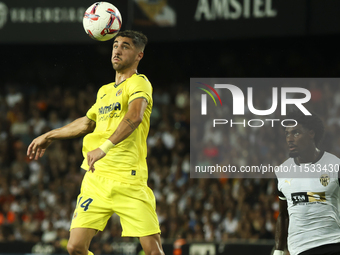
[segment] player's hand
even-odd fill
[[[87,153],[87,159],[89,167],[89,171],[95,172],[94,163],[102,158],[106,155],[100,148],[98,148],[94,150]]]
[[[29,158],[30,159],[38,160],[39,156],[41,158],[44,154],[47,148],[52,142],[52,140],[47,138],[46,135],[41,135],[33,140],[29,146],[27,150],[27,155]]]

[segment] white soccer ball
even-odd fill
[[[83,26],[86,33],[93,39],[100,41],[106,41],[111,39],[118,33],[121,28],[122,23],[122,19],[121,15],[119,11],[113,4],[106,2],[96,2],[88,8],[85,12],[83,20]]]

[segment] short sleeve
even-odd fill
[[[96,111],[95,109],[97,109],[96,107],[96,103],[87,111],[86,115],[89,119],[95,122],[96,122],[96,114],[97,116]]]
[[[101,89],[99,89],[97,95],[96,101],[95,104],[93,104],[91,108],[87,111],[86,116],[91,120],[95,122],[96,122],[97,116],[97,112],[98,106],[97,108],[98,94],[100,93]]]
[[[287,200],[283,193],[280,191],[278,191],[278,196],[280,200]]]
[[[279,183],[278,179],[276,183],[277,185],[277,194],[280,200],[287,200],[283,193],[280,191],[279,187]]]
[[[152,87],[150,83],[147,79],[147,78],[142,75],[138,75],[136,78],[131,81],[131,84],[129,84],[129,89],[128,94],[129,92],[129,98],[128,103],[130,103],[134,100],[138,98],[145,98],[148,103],[152,102]]]

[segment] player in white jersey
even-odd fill
[[[290,158],[284,162],[281,166],[287,169],[297,169],[297,172],[305,174],[313,174],[305,178],[297,178],[305,175],[291,175],[288,173],[278,175],[278,189],[280,201],[280,212],[277,221],[275,239],[275,248],[274,255],[283,255],[287,245],[290,255],[331,255],[340,254],[340,237],[339,200],[339,182],[338,175],[340,163],[339,158],[327,152],[321,151],[316,147],[324,134],[324,127],[320,118],[315,115],[305,115],[298,111],[294,111],[287,116],[287,118],[296,120],[298,124],[287,127],[285,131],[286,139],[289,149],[289,154]]]

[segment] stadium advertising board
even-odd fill
[[[311,0],[308,2],[310,11],[309,16],[308,34],[309,33],[321,35],[339,33],[340,31],[338,24],[340,24],[340,15],[338,15],[338,11],[340,8],[340,1],[335,1],[329,0],[325,1],[315,0]]]
[[[197,0],[189,1],[183,5],[181,1],[167,0],[151,1],[132,0],[128,1],[113,1],[122,14],[123,20],[123,29],[130,28],[144,31],[149,37],[151,41],[167,41],[209,39],[218,39],[259,36],[298,35],[305,33],[306,11],[305,1],[251,0]],[[45,1],[39,0],[23,1],[0,0],[0,43],[93,43],[84,32],[82,25],[83,12],[95,1],[90,0],[80,1]]]
[[[208,254],[213,255],[240,254],[269,254],[272,249],[274,244],[273,241],[267,241],[259,243],[253,243],[245,242],[235,243],[235,241],[232,243],[195,243],[185,244],[174,249],[174,243],[163,243],[163,249],[166,254],[173,254],[204,255]],[[0,254],[24,254],[28,255],[32,254],[57,254],[64,253],[67,251],[56,251],[51,244],[24,242],[10,242],[6,243],[0,242]],[[142,249],[139,243],[133,242],[122,242],[116,241],[111,244],[114,250],[113,255],[119,255],[123,254],[128,255],[140,254]]]
[[[310,34],[340,33],[340,27],[332,25],[338,23],[339,19],[336,11],[340,4],[335,1],[300,1],[288,0],[284,1],[274,0],[197,0],[187,1],[184,5],[182,1],[170,0],[129,0],[127,1],[110,1],[120,10],[123,20],[122,29],[129,29],[140,30],[147,34],[151,41],[209,40],[239,38],[283,36],[292,36]],[[51,1],[33,0],[29,1],[19,0],[14,1],[8,0],[0,0],[0,43],[93,43],[84,32],[82,25],[82,20],[85,9],[95,2],[93,0]]]
[[[91,0],[77,1],[66,1],[68,0],[52,1],[35,0],[27,1],[22,1],[0,0],[0,43],[77,43],[81,42],[88,43],[94,42],[89,39],[83,28],[82,22],[85,10],[96,1]],[[116,5],[125,17],[126,4],[118,0]]]
[[[290,0],[286,1],[270,0],[196,0],[189,3],[185,8],[178,6],[177,10],[184,10],[178,16],[178,37],[192,40],[201,39],[209,40],[214,39],[243,38],[269,36],[282,36],[301,35],[305,33],[306,15],[306,5],[305,1],[294,1]]]

